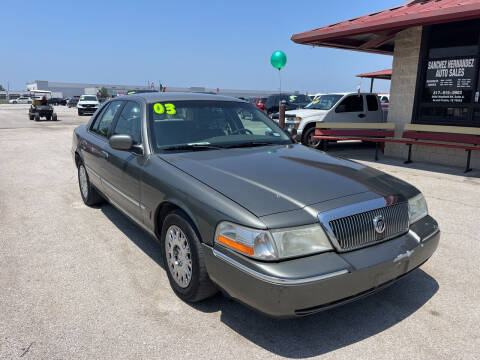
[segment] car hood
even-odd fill
[[[257,216],[262,216],[300,209],[317,203],[361,193],[372,192],[390,201],[406,200],[405,193],[409,191],[415,193],[415,188],[400,180],[358,163],[333,157],[322,152],[299,145],[262,147],[189,152],[157,155],[162,159],[214,189],[242,206]]]
[[[324,117],[328,112],[329,111],[325,110],[305,109],[297,109],[299,110],[294,110],[286,111],[285,114],[287,115],[291,115],[298,116],[302,118],[313,117],[311,116],[320,117]]]

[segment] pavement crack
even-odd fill
[[[466,203],[464,203],[460,201],[452,200],[439,197],[428,195],[427,194],[427,199],[429,198],[438,200],[443,201],[450,202],[462,205],[466,207],[474,208],[475,209],[479,209],[480,207],[480,206],[476,206]]]
[[[31,342],[28,346],[28,347],[21,350],[24,350],[22,354],[21,353],[20,357],[24,357],[24,355],[28,353],[31,347],[34,343],[35,342]]]

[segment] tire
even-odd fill
[[[51,116],[46,116],[46,120],[49,121],[51,120]]]
[[[82,112],[78,111],[78,116],[82,116],[84,114]]]
[[[52,116],[52,120],[55,121],[57,121],[58,120],[57,115],[58,114],[53,114]]]
[[[39,114],[35,114],[34,116],[34,120],[36,121],[40,121],[40,115]]]
[[[30,115],[29,116],[29,120],[34,120],[34,116]]]
[[[166,216],[162,226],[161,241],[162,256],[171,287],[177,296],[184,301],[189,302],[197,302],[213,296],[217,291],[216,287],[211,281],[208,275],[204,261],[203,248],[191,221],[181,210],[176,210]]]
[[[311,138],[313,135],[314,137],[315,127],[310,127],[302,136],[302,144],[306,146],[311,147],[315,149],[320,149],[322,145],[322,140],[318,140],[312,139]]]
[[[85,167],[83,163],[80,163],[78,167],[78,179],[80,192],[83,202],[88,206],[92,206],[103,202],[103,198],[101,196],[90,182],[89,179],[88,174]]]

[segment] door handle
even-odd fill
[[[101,152],[103,157],[106,159],[109,157],[109,153],[103,150]]]
[[[359,114],[358,117],[360,118],[364,118],[367,116],[364,114]]]

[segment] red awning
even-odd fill
[[[410,27],[422,25],[427,25],[480,18],[480,0],[410,0],[404,5],[359,17],[328,26],[292,35],[291,40],[297,43],[307,45],[340,48],[393,55],[394,39],[396,33]]]
[[[364,78],[379,79],[391,80],[392,74],[392,69],[388,69],[384,70],[368,73],[356,75],[356,77]]]

